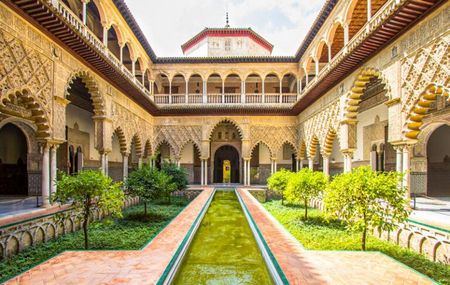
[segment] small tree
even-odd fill
[[[283,169],[274,173],[268,178],[267,183],[268,188],[276,193],[280,194],[282,199],[282,206],[284,203],[284,191],[286,190],[287,184],[289,180],[293,173],[283,168]]]
[[[316,171],[316,173],[308,168],[304,168],[298,172],[293,174],[287,185],[286,196],[288,201],[296,202],[300,202],[304,203],[304,219],[307,220],[308,216],[308,206],[311,198],[316,197],[324,190],[327,184],[327,179],[325,175],[321,172]]]
[[[385,230],[392,230],[397,223],[403,222],[408,216],[408,202],[405,198],[406,189],[399,186],[402,178],[401,174],[394,172],[379,172],[373,171],[369,166],[365,166],[354,169],[352,172],[335,176],[326,191],[324,200],[326,213],[332,218],[337,218],[346,223],[348,229],[362,232],[361,243],[362,250],[366,250],[366,239],[368,230],[374,229]]]
[[[100,172],[96,170],[84,170],[73,176],[63,174],[57,182],[57,191],[53,197],[54,201],[59,201],[63,203],[71,202],[73,207],[80,211],[82,218],[82,224],[84,235],[84,241],[85,249],[88,249],[88,225],[91,214],[93,208],[98,208],[115,216],[122,217],[122,208],[124,204],[124,194],[120,187],[121,183],[114,183],[110,177],[104,175]]]
[[[158,190],[159,196],[165,199],[170,203],[171,203],[171,194],[178,189],[177,183],[175,182],[174,181],[173,177],[163,171],[159,171],[158,182]]]
[[[125,185],[130,193],[131,194],[139,197],[144,204],[144,215],[147,216],[147,203],[153,200],[158,197],[160,189],[160,180],[159,176],[160,176],[159,170],[155,168],[148,165],[143,165],[141,168],[131,172],[127,178]]]
[[[178,167],[175,163],[171,162],[164,162],[162,166],[162,171],[164,172],[172,178],[172,182],[176,184],[176,189],[174,190],[183,190],[187,189],[188,181],[186,172],[184,168]]]

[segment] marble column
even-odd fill
[[[205,186],[208,185],[208,163],[207,159],[205,159],[204,164],[205,171],[204,176],[204,184]]]
[[[128,161],[129,155],[128,153],[124,153],[122,154],[123,162],[123,181],[127,181],[126,180],[128,176]]]
[[[403,170],[402,170],[404,174],[403,179],[403,188],[404,186],[407,190],[406,195],[409,200],[410,196],[410,147],[409,145],[405,145],[403,149],[402,156],[402,162]]]
[[[326,155],[322,155],[323,159],[323,172],[325,176],[329,177],[329,157]]]
[[[50,186],[51,191],[51,195],[53,195],[55,192],[56,194],[57,186],[56,182],[57,178],[57,151],[58,145],[53,145],[50,150],[50,170],[51,188]]]
[[[49,207],[50,205],[50,183],[49,162],[49,147],[46,143],[42,148],[42,152],[41,171],[41,182],[42,202],[42,206],[45,207]]]
[[[312,157],[308,157],[308,166],[310,170],[314,170],[314,161]]]

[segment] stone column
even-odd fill
[[[245,186],[247,183],[247,160],[244,159],[243,162],[244,162],[243,165],[243,185]]]
[[[50,188],[49,190],[50,184],[49,163],[49,146],[45,143],[42,147],[42,151],[41,172],[41,182],[42,202],[42,206],[45,207],[49,207],[50,205],[50,200],[49,202],[50,194]]]
[[[353,154],[354,150],[350,149],[351,150],[346,150],[342,151],[342,153],[344,157],[344,173],[346,173],[351,172],[352,168],[352,162]]]
[[[57,187],[56,183],[57,177],[57,151],[58,145],[53,145],[50,150],[50,171],[51,187],[50,187],[52,196],[55,192],[56,194]]]
[[[318,77],[319,71],[319,61],[317,58],[315,61],[315,77]]]
[[[407,189],[406,196],[409,200],[410,196],[410,148],[412,148],[408,145],[405,145],[403,148],[402,156],[403,172],[404,173],[403,180],[403,187],[405,187]]]
[[[328,155],[322,155],[323,159],[323,172],[325,176],[329,177],[329,159]]]
[[[82,20],[84,25],[86,25],[87,21],[87,5],[89,1],[90,0],[82,0]]]
[[[207,81],[203,81],[202,89],[203,99],[203,104],[206,104],[207,102]]]
[[[189,100],[188,101],[189,92],[188,88],[189,90],[189,80],[190,79],[186,80],[185,89],[186,87],[185,98],[185,103],[188,104]]]
[[[308,166],[310,170],[314,170],[314,161],[312,157],[308,157]]]
[[[101,166],[101,170],[104,175],[108,175],[108,154],[105,152],[101,152],[100,155]]]
[[[332,57],[331,44],[328,45],[327,43],[328,53],[328,63],[330,63],[332,59]]]
[[[377,170],[377,152],[375,151],[371,151],[370,154],[370,162],[372,170]]]
[[[282,78],[280,78],[279,89],[280,89],[279,92],[280,93],[279,96],[279,103],[282,103]]]
[[[141,169],[143,165],[143,159],[144,158],[140,157],[138,159],[138,168]]]
[[[251,162],[250,164],[251,160],[249,159],[248,158],[247,165],[248,168],[247,173],[247,186],[250,186],[251,184]]]
[[[125,181],[128,176],[128,161],[129,155],[128,153],[124,153],[122,154],[123,162],[123,181]]]
[[[132,73],[134,77],[136,73],[136,69],[135,66],[136,60],[134,59],[132,59]]]
[[[105,24],[105,26],[103,26],[103,43],[106,50],[108,47],[108,34],[109,26],[108,28]]]
[[[370,20],[372,16],[371,11],[371,0],[367,0],[367,21],[371,21]]]
[[[349,24],[347,23],[345,23],[343,27],[344,29],[344,46],[346,46],[348,44],[349,40]]]
[[[204,184],[205,186],[208,185],[208,164],[207,159],[205,159],[204,164],[205,171],[204,178]]]
[[[201,185],[204,185],[204,161],[202,158],[201,163]]]
[[[303,167],[303,158],[300,158],[299,163],[299,169],[300,171]]]
[[[123,49],[125,45],[126,44],[120,44],[119,42],[120,48],[120,57],[119,59],[121,64],[123,64]]]
[[[265,79],[263,77],[262,81],[261,85],[262,84],[261,88],[262,92],[262,99],[261,103],[265,103],[265,82],[264,84]]]
[[[172,104],[172,83],[170,79],[169,82],[169,104]]]

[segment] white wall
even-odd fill
[[[93,114],[89,112],[71,104],[66,107],[66,125],[71,128],[74,128],[75,123],[77,123],[80,131],[84,132],[89,133],[89,160],[99,160],[99,152],[95,149],[94,138],[94,127],[95,129],[94,123],[92,119]]]
[[[193,143],[189,143],[185,145],[181,152],[180,163],[183,164],[193,164],[194,162],[194,147]]]
[[[108,154],[108,160],[112,162],[122,162],[122,155],[120,152],[120,144],[117,135],[113,135],[112,140],[112,149],[111,153]]]
[[[427,156],[429,162],[442,162],[446,154],[450,157],[450,126],[446,125],[447,126],[442,126],[435,130],[431,136],[428,142],[427,149]]]
[[[374,124],[376,116],[379,116],[380,121],[384,121],[388,120],[388,108],[385,104],[381,104],[364,112],[358,113],[357,118],[358,121],[357,126],[357,142],[356,144],[357,148],[354,154],[354,161],[363,160],[363,127]]]

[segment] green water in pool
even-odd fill
[[[245,284],[255,284],[259,285],[274,284],[271,278],[262,256],[236,195],[234,191],[223,191],[217,190],[207,211],[183,261],[173,284],[191,285],[196,284],[220,285]]]

